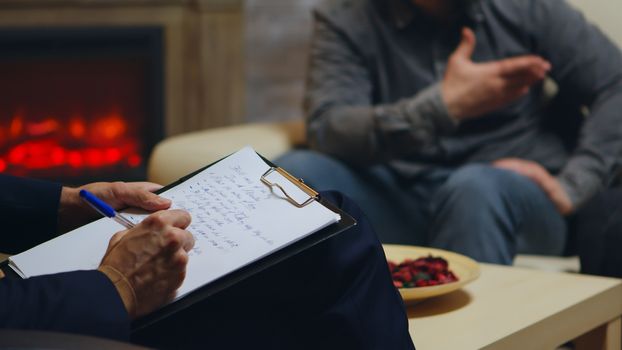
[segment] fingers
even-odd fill
[[[452,56],[464,59],[470,60],[472,56],[475,49],[476,43],[476,38],[474,33],[469,27],[463,27],[461,35],[461,40],[458,46],[452,55]]]
[[[186,211],[180,210],[173,210],[169,211],[160,211],[149,216],[134,228],[118,232],[112,236],[109,242],[106,254],[113,250],[125,238],[139,242],[144,242],[137,245],[142,245],[141,249],[153,253],[157,252],[160,247],[164,247],[169,254],[181,249],[187,252],[193,248],[195,242],[194,237],[191,233],[184,229],[189,226],[191,220],[190,215]],[[155,246],[151,246],[147,240],[150,235],[154,237],[160,243]]]
[[[144,209],[150,211],[154,211],[167,209],[171,206],[171,201],[165,198],[159,196],[152,192],[162,188],[158,184],[147,182],[131,182],[133,183],[117,182],[112,183],[106,182],[99,182],[90,184],[80,187],[91,192],[117,210],[128,207],[132,207]],[[84,207],[88,208],[87,205],[79,201]]]
[[[497,82],[500,93],[506,101],[512,101],[528,93],[531,86],[541,81],[545,78],[551,67],[548,62],[537,56],[523,56],[503,60],[492,63],[499,74]]]
[[[497,91],[498,96],[497,103],[504,105],[511,102],[516,100],[521,97],[529,93],[532,84],[527,85],[523,84],[517,85],[510,85],[506,82],[499,83],[498,93]]]
[[[195,239],[193,235],[188,231],[184,230],[179,234],[183,234],[183,242],[182,247],[185,252],[188,252],[194,247],[195,243]]]
[[[175,291],[181,286],[186,274],[186,267],[189,260],[188,253],[194,245],[194,237],[185,229],[190,223],[191,219],[188,212],[181,210],[168,210],[157,212],[149,216],[134,228],[117,233],[111,238],[108,249],[100,265],[100,269],[111,267],[123,277],[112,281],[126,281],[133,293],[124,293],[124,285],[114,283],[118,291],[132,317],[138,317],[154,310],[172,299],[175,295]],[[126,300],[129,296],[135,295],[137,301],[133,304]],[[135,311],[127,305],[136,305]]]
[[[150,182],[136,182],[128,183],[134,185],[141,188],[146,191],[151,192],[155,192],[163,187],[162,185]]]
[[[511,158],[505,158],[493,162],[493,166],[495,167],[513,171],[529,178],[534,181],[538,182],[542,180],[541,167],[539,164],[521,159]]]
[[[531,86],[543,80],[548,73],[551,67],[548,62],[537,56],[522,56],[484,64],[484,65],[493,70],[496,77],[491,82],[497,91],[499,97],[499,101],[505,103],[513,101],[528,93]]]
[[[151,211],[162,210],[169,208],[171,204],[171,201],[165,198],[159,196],[153,192],[163,187],[160,185],[148,182],[136,182],[134,183],[115,183],[113,189],[114,195],[118,201],[127,206],[140,208]]]
[[[499,78],[504,89],[513,89],[517,90],[526,87],[530,87],[546,78],[546,72],[537,72],[533,71],[523,72],[522,71],[515,74],[503,76]]]
[[[547,170],[537,163],[520,159],[511,158],[507,158],[493,162],[493,166],[516,172],[532,180],[538,185],[551,201],[562,215],[568,215],[575,209],[569,197],[557,179],[550,174]]]
[[[520,159],[512,158],[506,158],[493,162],[493,166],[515,172],[528,178],[533,181],[546,192],[545,188],[547,185],[546,175],[550,175],[538,164],[533,162]]]
[[[175,253],[179,251],[188,252],[193,248],[195,241],[193,235],[188,231],[173,227],[166,231],[163,238],[165,246],[170,252]]]
[[[568,195],[558,182],[557,182],[559,189],[551,194],[551,198],[559,212],[563,215],[567,215],[572,214],[575,208],[573,204]]]
[[[524,78],[525,76],[532,77],[532,79],[542,80],[551,69],[551,65],[549,62],[538,56],[532,55],[525,55],[506,59],[495,62],[499,75],[508,79]]]
[[[111,238],[108,245],[107,252],[108,252],[115,248],[115,247],[129,231],[130,230],[123,230],[125,231],[121,231],[114,234]]]
[[[172,210],[162,211],[152,214],[142,221],[140,225],[147,227],[147,229],[163,235],[164,244],[170,252],[174,252],[180,249],[180,248],[187,252],[194,246],[195,240],[191,233],[185,230],[191,222],[191,217],[189,213],[183,210],[177,210]]]
[[[168,225],[179,228],[184,229],[188,227],[191,222],[191,216],[187,211],[178,209],[169,210],[161,211],[154,213],[150,215],[141,222],[141,225],[146,225],[151,229],[156,231],[160,231],[164,229]]]

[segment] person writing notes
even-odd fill
[[[2,175],[0,179],[0,217],[4,224],[0,247],[1,252],[17,253],[54,237],[56,232],[66,232],[100,216],[79,197],[79,189],[86,189],[115,209],[134,207],[154,212],[131,229],[125,229],[113,235],[99,267],[89,271],[78,271],[33,277],[24,280],[8,277],[0,279],[0,328],[48,330],[98,336],[139,343],[160,348],[306,348],[375,349],[386,347],[393,349],[413,349],[402,301],[392,284],[380,244],[358,208],[336,192],[322,195],[356,218],[358,225],[153,325],[130,335],[130,321],[159,308],[171,300],[184,279],[189,251],[194,243],[192,234],[186,230],[192,219],[184,210],[166,210],[172,202],[152,193],[161,186],[149,183],[94,183],[78,188],[63,187],[57,184]]]
[[[84,271],[19,280],[3,279],[0,283],[0,325],[4,328],[23,328],[73,332],[122,339],[129,338],[128,317],[132,319],[147,314],[171,299],[184,277],[187,254],[193,243],[192,235],[184,230],[190,222],[189,214],[179,210],[161,211],[170,207],[170,201],[151,193],[160,187],[150,183],[129,183],[94,183],[84,187],[118,208],[129,206],[138,207],[150,211],[159,210],[132,229],[119,232],[113,236],[98,271]],[[2,176],[0,180],[2,214],[5,233],[0,243],[0,251],[15,253],[52,238],[55,225],[62,232],[76,227],[98,217],[97,213],[87,206],[79,196],[77,189],[31,180]]]

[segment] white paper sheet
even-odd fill
[[[172,208],[183,208],[192,214],[192,222],[188,230],[194,235],[196,243],[190,254],[186,278],[177,294],[178,298],[214,280],[251,263],[320,229],[338,221],[340,216],[315,201],[302,208],[297,208],[286,200],[278,191],[273,191],[260,181],[260,177],[269,167],[250,147],[246,147],[161,195],[172,200]],[[111,219],[101,219],[10,258],[11,266],[25,277],[75,270],[93,269],[97,267],[106,250],[110,238],[115,232],[125,229]],[[290,195],[302,201],[308,197],[303,191],[276,172],[269,179],[283,186]],[[143,219],[143,215],[129,214],[129,218],[136,223]]]

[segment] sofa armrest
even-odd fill
[[[301,119],[296,121],[275,123],[257,123],[215,128],[181,135],[168,138],[157,144],[150,157],[148,167],[148,180],[156,183],[167,184],[177,180],[183,176],[230,154],[248,145],[268,159],[274,159],[295,146],[303,144],[305,139],[304,123]]]

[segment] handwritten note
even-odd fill
[[[178,291],[178,298],[201,286],[253,262],[318,230],[339,220],[340,216],[315,201],[302,208],[295,207],[282,196],[260,181],[261,177],[270,167],[248,146],[160,195],[173,201],[172,207],[186,210],[192,215],[192,222],[188,229],[195,237],[195,247],[191,252],[185,281]],[[11,265],[25,277],[81,269],[91,269],[95,267],[105,252],[109,237],[123,228],[113,220],[101,219],[11,258]],[[270,181],[279,183],[293,198],[302,199],[309,196],[278,173],[272,173]],[[142,221],[147,214],[128,214],[129,218],[136,223]]]

